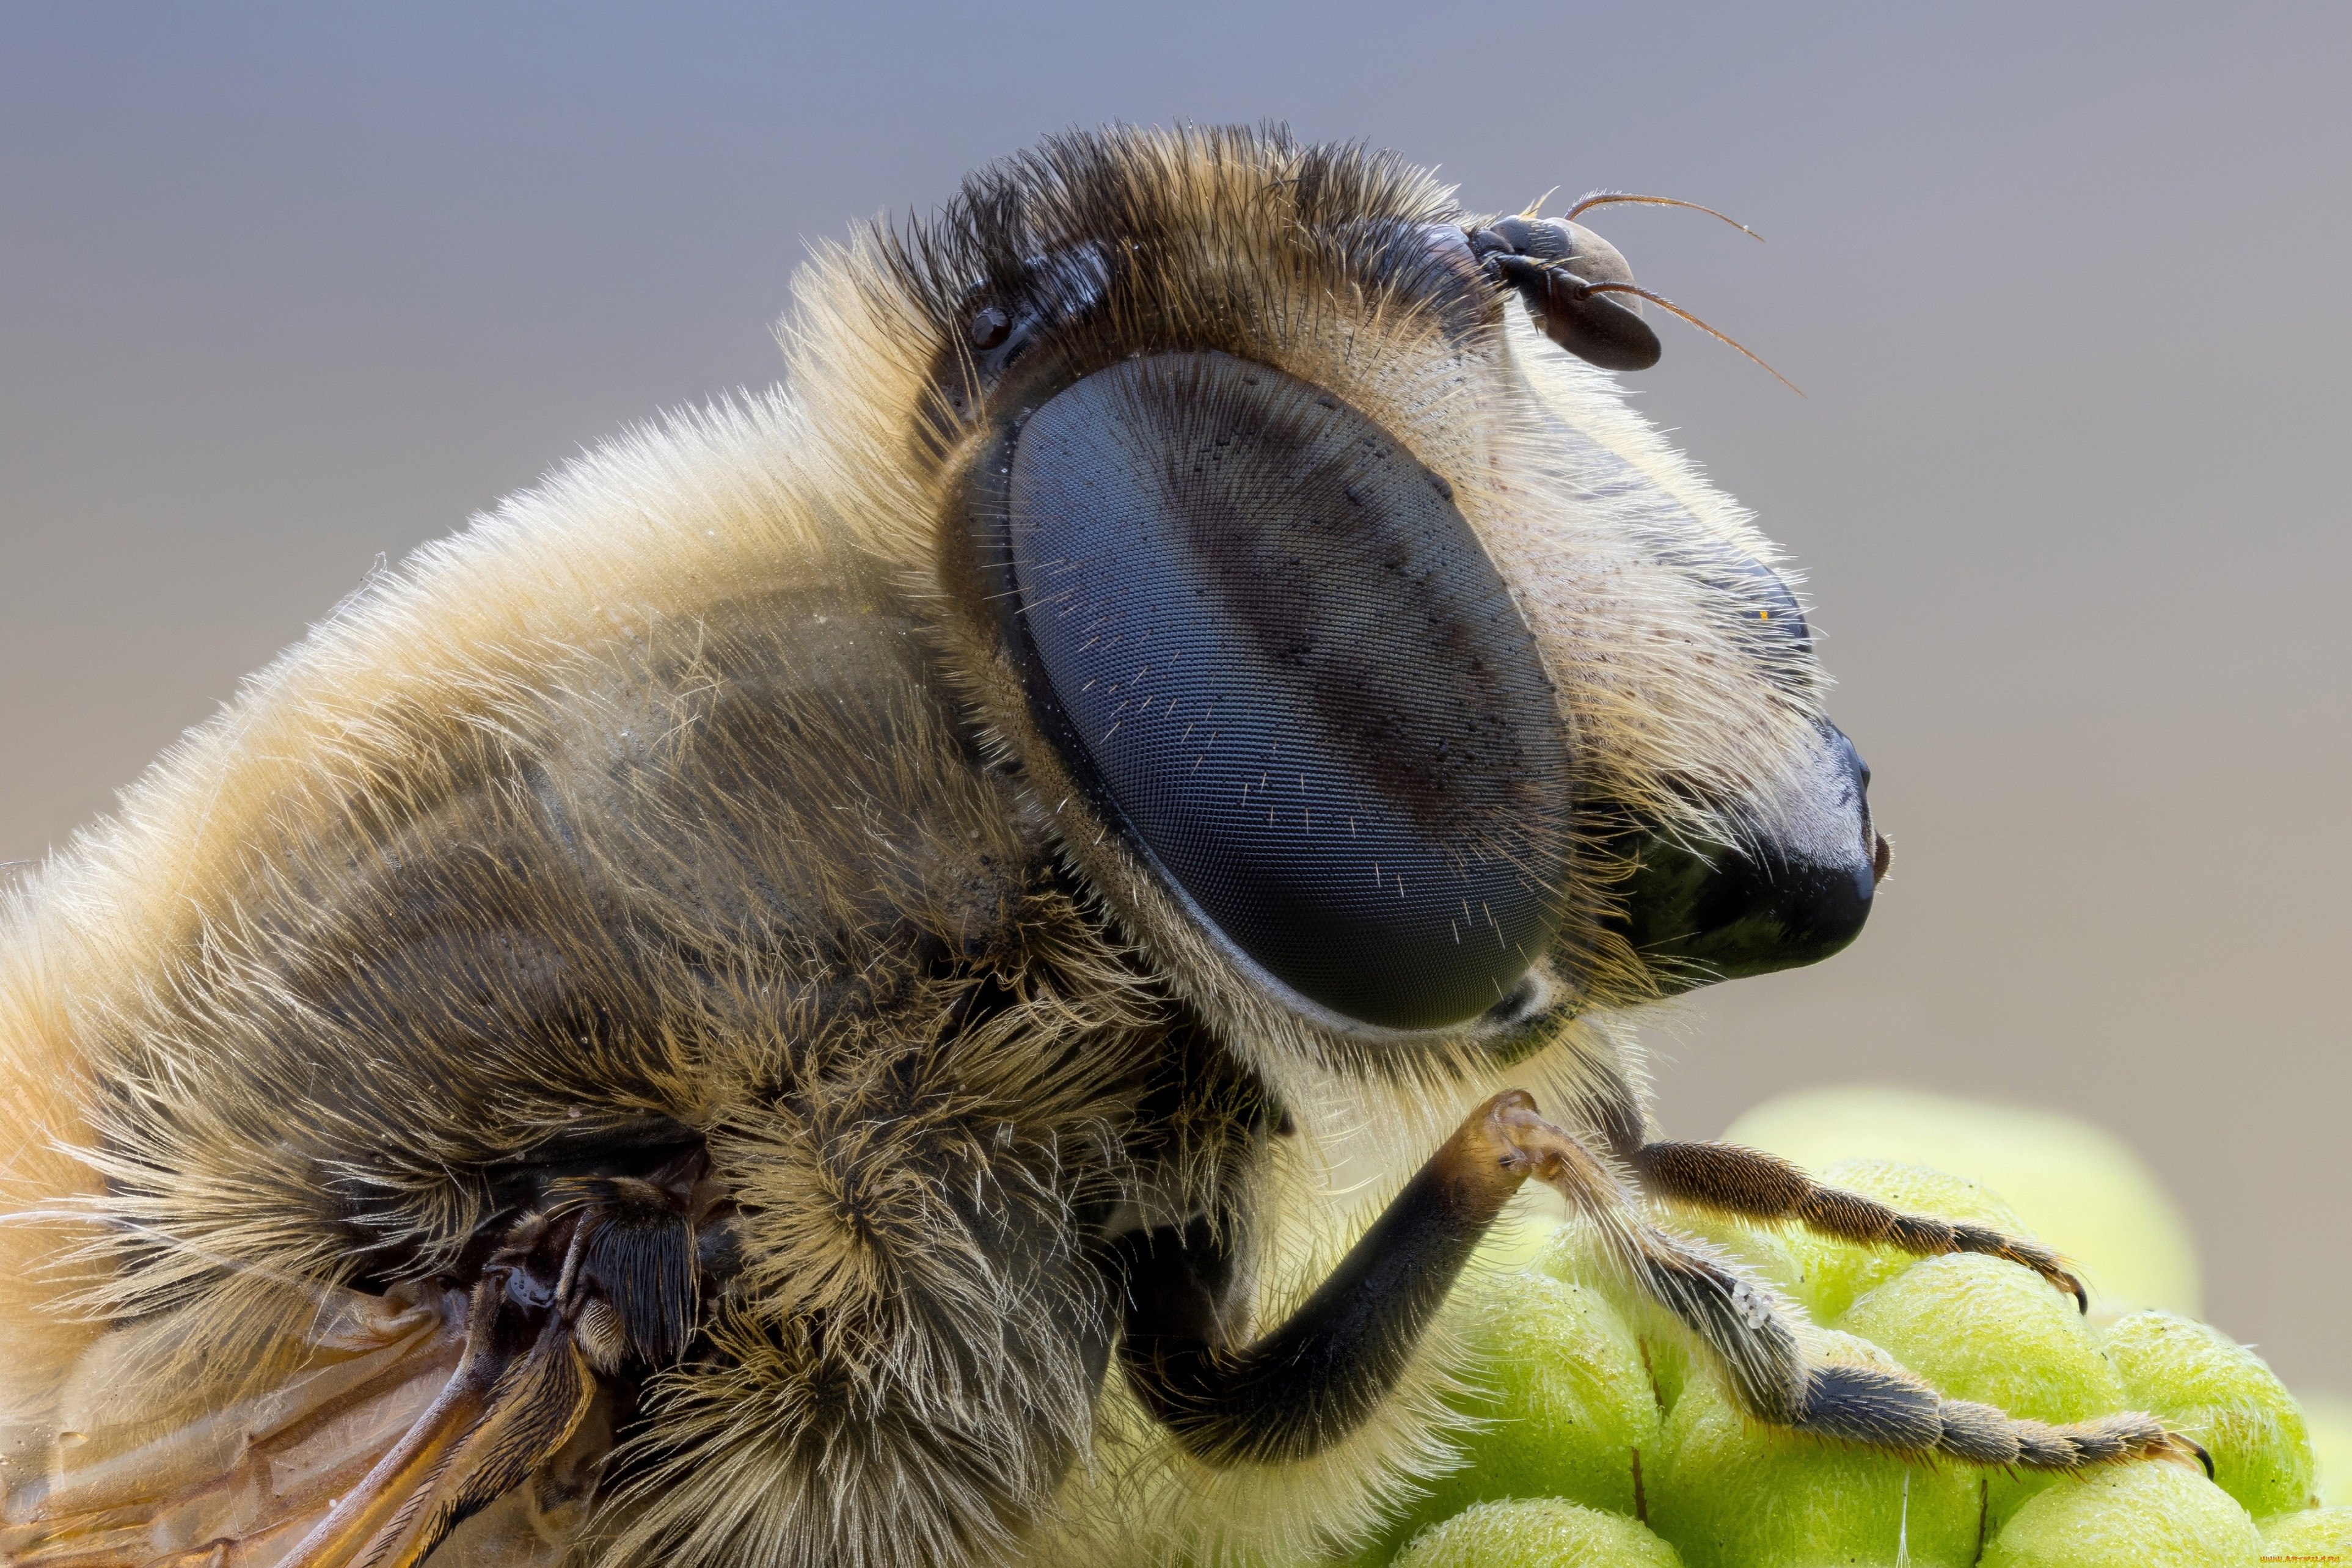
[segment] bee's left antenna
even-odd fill
[[[1596,207],[1612,204],[1643,204],[1674,207],[1696,211],[1716,217],[1764,244],[1764,236],[1747,225],[1716,209],[1681,199],[1603,190],[1591,192],[1580,198],[1563,216],[1573,222],[1580,214]]]

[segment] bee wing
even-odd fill
[[[456,1292],[430,1289],[402,1299],[332,1291],[302,1333],[292,1373],[193,1416],[145,1420],[116,1400],[105,1426],[58,1434],[48,1479],[19,1493],[0,1532],[0,1563],[8,1568],[400,1568],[419,1562],[467,1518],[511,1491],[571,1438],[595,1396],[594,1379],[559,1321],[526,1346],[501,1350],[487,1313]],[[483,1561],[520,1564],[554,1557],[547,1530],[486,1524]],[[101,1379],[127,1371],[102,1364],[82,1371]]]

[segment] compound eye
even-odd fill
[[[1035,713],[1076,774],[1208,931],[1283,987],[1349,1020],[1408,1030],[1448,1027],[1498,1005],[1553,937],[1565,879],[1571,768],[1568,736],[1531,635],[1446,485],[1364,414],[1301,379],[1219,353],[1172,353],[1128,361],[1088,376],[1045,402],[1015,433],[1003,501],[1015,634]]]

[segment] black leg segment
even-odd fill
[[[1252,1343],[1234,1344],[1228,1334],[1236,1262],[1205,1221],[1139,1234],[1120,1246],[1127,1293],[1120,1364],[1139,1396],[1194,1455],[1213,1463],[1273,1462],[1304,1457],[1340,1438],[1360,1423],[1393,1387],[1427,1325],[1504,1203],[1541,1161],[1520,1122],[1541,1127],[1522,1093],[1500,1096],[1472,1116],[1412,1179],[1318,1289],[1288,1320]]]

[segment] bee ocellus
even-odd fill
[[[2058,1260],[2025,1240],[1885,1208],[1747,1149],[1656,1138],[1628,1019],[1663,996],[1828,956],[1858,934],[1887,862],[1855,749],[1831,723],[1806,617],[1769,541],[1622,402],[1611,375],[1658,357],[1625,259],[1574,217],[1477,216],[1403,161],[1260,131],[1070,134],[977,174],[934,220],[872,229],[809,266],[784,328],[786,381],[606,445],[372,582],[159,762],[104,821],[9,891],[0,928],[0,1563],[53,1565],[902,1565],[1206,1561],[1345,1552],[1410,1479],[1444,1464],[1443,1397],[1461,1366],[1447,1301],[1477,1244],[1531,1179],[1590,1219],[1622,1279],[1678,1316],[1758,1420],[1927,1458],[2063,1469],[2179,1450],[2143,1415],[2054,1428],[1941,1397],[1906,1375],[1810,1362],[1793,1310],[1672,1221],[1685,1204],[1919,1250],[1990,1252],[2080,1293]]]

